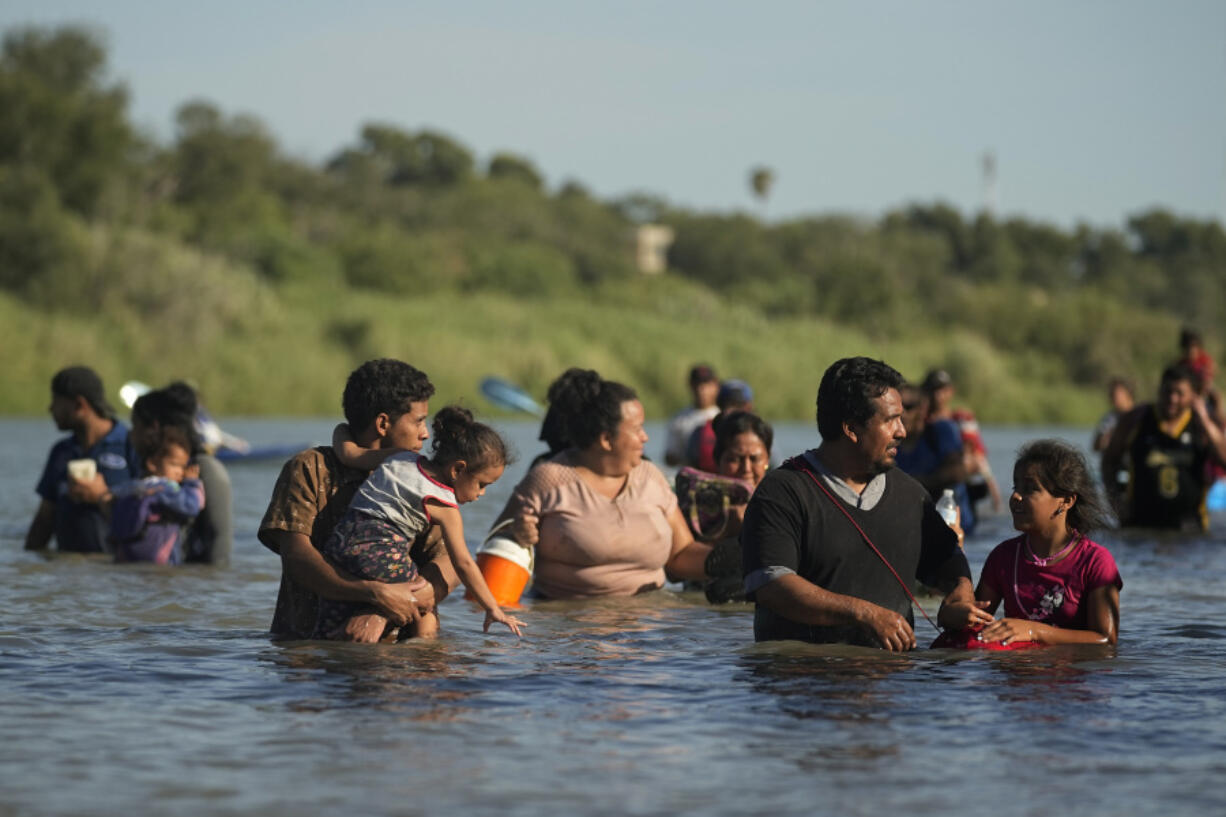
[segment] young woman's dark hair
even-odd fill
[[[585,448],[596,442],[603,433],[615,438],[622,419],[622,404],[638,398],[634,390],[620,383],[603,379],[596,371],[570,368],[554,381],[547,394],[550,406],[541,430],[541,438],[553,449],[556,442],[562,448],[570,447]]]
[[[1036,479],[1049,494],[1059,497],[1077,497],[1068,512],[1067,526],[1083,533],[1112,526],[1112,517],[1098,490],[1086,459],[1075,447],[1059,439],[1040,439],[1026,444],[1019,452],[1014,468],[1015,474],[1022,474],[1032,470]]]
[[[394,421],[409,410],[410,403],[427,401],[434,393],[434,387],[425,374],[411,365],[395,359],[386,358],[367,361],[350,374],[344,390],[342,402],[346,421],[355,435],[367,429],[380,413],[387,413]]]
[[[854,357],[838,360],[827,369],[823,376],[818,389],[816,418],[819,432],[823,440],[834,440],[842,436],[842,424],[864,424],[876,414],[875,399],[882,396],[891,388],[897,389],[905,382],[901,374],[884,362],[864,357]]]
[[[716,437],[713,453],[714,459],[718,463],[727,447],[742,433],[751,432],[760,439],[769,457],[773,443],[773,430],[771,426],[754,413],[739,411],[717,417],[714,426]]]
[[[475,421],[470,411],[459,406],[451,405],[443,408],[436,414],[432,424],[433,434],[431,462],[444,467],[460,460],[464,460],[470,470],[481,470],[489,466],[512,464],[514,458],[502,437],[490,426]]]

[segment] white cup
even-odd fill
[[[67,464],[67,470],[69,475],[73,480],[84,483],[88,483],[93,481],[97,473],[97,464],[94,459],[71,459]]]

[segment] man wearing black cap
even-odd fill
[[[114,411],[105,397],[101,378],[89,367],[75,366],[60,370],[51,381],[52,400],[49,409],[58,429],[72,433],[52,447],[36,490],[41,500],[25,540],[26,550],[44,550],[54,534],[59,551],[107,552],[107,520],[101,506],[109,498],[110,490],[139,476],[139,463],[128,434],[128,428],[116,418]]]

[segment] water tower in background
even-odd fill
[[[635,250],[637,266],[642,273],[658,274],[667,270],[667,258],[668,250],[675,238],[674,229],[666,225],[652,224],[642,224],[637,227],[635,234],[636,246]]]

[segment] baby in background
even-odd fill
[[[431,458],[409,451],[370,451],[350,445],[334,446],[348,466],[371,467],[371,457],[386,457],[359,488],[346,513],[322,549],[323,555],[339,568],[361,579],[389,582],[410,582],[418,572],[408,553],[415,539],[434,525],[440,527],[444,544],[460,579],[486,611],[484,631],[494,622],[502,623],[519,636],[523,623],[507,614],[497,604],[468,549],[458,506],[478,499],[501,476],[510,457],[505,441],[490,427],[474,421],[471,412],[457,406],[447,406],[435,415]],[[363,605],[321,599],[315,638],[340,638],[348,618],[368,612]],[[437,631],[437,616],[432,610],[415,623],[414,635],[427,635]],[[338,438],[344,439],[343,429],[338,429]]]
[[[137,453],[141,456],[145,476],[115,489],[111,510],[110,538],[116,562],[151,562],[161,564],[180,564],[183,556],[180,545],[183,532],[204,507],[205,497],[198,466],[190,463],[192,443],[185,430],[165,425],[147,439]]]

